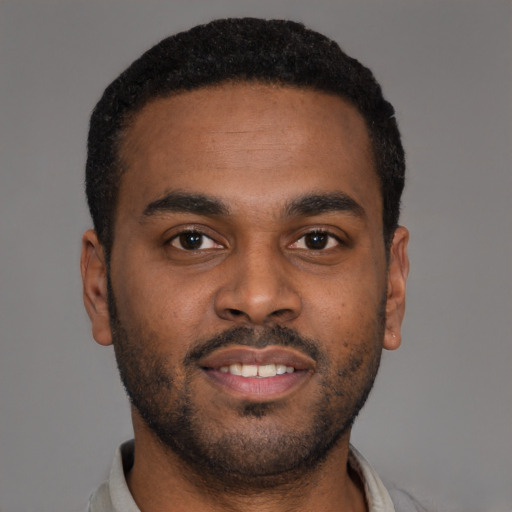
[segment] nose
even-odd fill
[[[230,266],[226,270],[228,277],[215,296],[215,311],[220,318],[239,324],[265,325],[275,322],[290,322],[299,316],[302,308],[302,300],[299,294],[293,286],[292,280],[281,255],[272,254],[272,251],[255,250],[249,253],[234,255]]]

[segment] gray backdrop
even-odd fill
[[[503,512],[512,510],[512,306],[511,138],[512,128],[511,4],[507,0],[267,1],[36,1],[5,0],[0,3],[1,182],[0,193],[1,252],[0,467],[0,511],[5,512],[81,511],[91,490],[105,478],[116,445],[131,435],[128,405],[118,380],[112,352],[93,343],[82,304],[78,264],[81,234],[89,225],[82,187],[88,114],[105,86],[140,53],[166,35],[216,17],[245,15],[293,18],[327,34],[374,70],[390,100],[395,104],[408,155],[408,183],[404,200],[403,222],[412,232],[410,251],[412,266],[403,346],[395,353],[386,353],[376,387],[356,425],[353,441],[388,482],[395,483],[432,502],[440,510]]]

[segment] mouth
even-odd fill
[[[275,363],[260,365],[252,364],[234,363],[228,366],[221,366],[218,370],[222,373],[229,373],[233,375],[240,376],[247,378],[269,378],[274,377],[277,375],[283,375],[287,373],[294,373],[296,369],[292,366],[287,366],[283,364]]]
[[[217,350],[213,353],[199,362],[201,368],[212,383],[220,390],[249,401],[253,400],[262,401],[279,399],[296,391],[311,377],[315,370],[316,364],[310,357],[294,349],[286,347],[267,347],[260,349],[243,346],[236,346]]]

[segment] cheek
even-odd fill
[[[345,324],[348,326],[352,321],[356,324],[373,317],[385,291],[385,285],[374,269],[367,266],[358,270],[351,269],[349,270],[343,269],[321,282],[311,283],[308,287],[310,292],[303,295],[308,297],[307,301],[309,306],[324,319],[328,319],[335,325]]]
[[[204,279],[188,276],[182,271],[170,268],[161,263],[139,265],[135,257],[134,259],[116,267],[122,269],[112,276],[114,293],[120,321],[133,329],[150,330],[163,340],[168,340],[178,344],[194,341],[202,331],[202,324],[211,318],[209,312],[213,294],[210,283]]]
[[[305,334],[325,341],[326,349],[336,358],[343,358],[346,353],[352,350],[353,345],[363,345],[374,346],[376,338],[380,344],[379,334],[383,320],[383,302],[385,298],[385,285],[379,277],[378,272],[370,267],[366,266],[365,271],[357,272],[342,272],[328,280],[308,295],[304,293],[304,312],[302,328],[306,329]]]

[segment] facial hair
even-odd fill
[[[368,329],[368,338],[358,343],[350,342],[353,348],[342,366],[335,367],[322,349],[319,341],[301,336],[296,330],[278,325],[262,328],[234,327],[205,340],[197,340],[190,348],[179,366],[174,365],[152,348],[159,345],[159,336],[147,327],[125,328],[119,318],[111,285],[109,280],[109,306],[114,348],[122,382],[133,406],[164,448],[176,454],[184,464],[206,483],[213,480],[225,490],[244,491],[270,488],[289,484],[309,474],[322,463],[340,438],[348,432],[370,393],[379,367],[385,319],[385,300],[382,301],[373,323]],[[234,413],[240,420],[226,429],[211,421],[193,390],[193,383],[199,370],[197,361],[215,350],[237,344],[259,348],[270,345],[291,347],[305,353],[316,362],[316,371],[321,377],[316,398],[298,422],[288,422],[281,402],[241,402]]]

